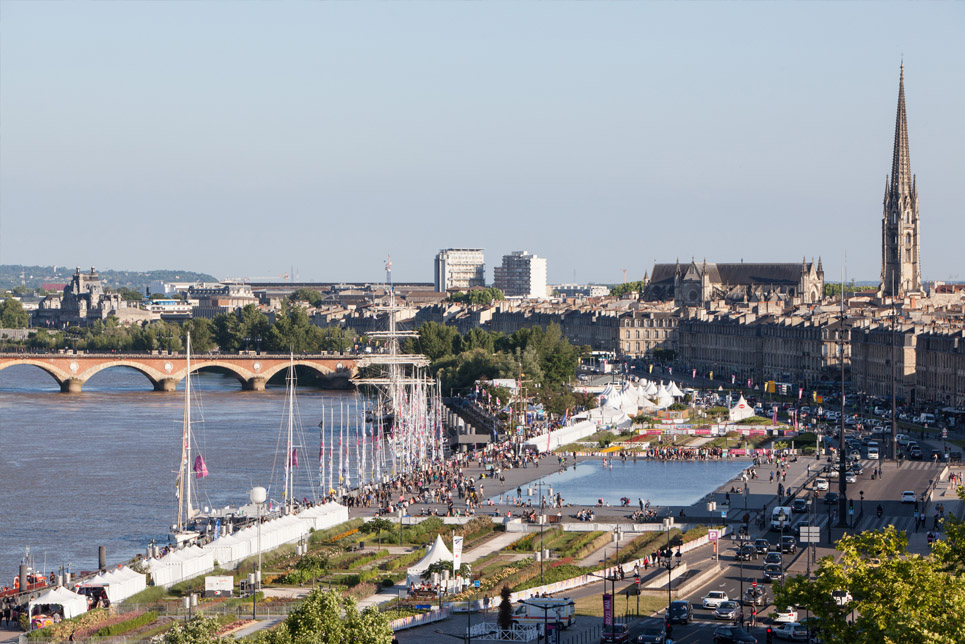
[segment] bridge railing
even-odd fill
[[[55,358],[80,357],[98,359],[108,358],[117,359],[126,359],[161,358],[170,357],[183,358],[185,354],[174,352],[92,352],[65,350],[57,352],[25,350],[16,352],[0,352],[0,358]],[[236,353],[216,353],[192,354],[192,359],[196,361],[240,358],[249,359],[288,359],[290,354],[286,352],[273,353],[252,351]],[[294,353],[295,360],[316,359],[338,359],[357,360],[370,354],[361,353],[348,353],[327,352],[323,353]]]

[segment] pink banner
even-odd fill
[[[603,595],[603,626],[611,629],[613,625],[613,596],[605,592]]]
[[[196,458],[194,464],[194,471],[196,475],[196,478],[202,478],[208,476],[208,470],[204,461],[200,453]]]

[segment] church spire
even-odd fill
[[[903,74],[903,65],[902,63],[900,74],[898,104],[897,108],[892,170],[890,180],[891,197],[894,199],[911,193],[913,180],[910,169],[910,160]]]

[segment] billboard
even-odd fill
[[[205,597],[228,597],[232,596],[233,588],[233,576],[205,576]]]

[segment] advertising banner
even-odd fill
[[[610,629],[613,625],[613,598],[611,594],[605,593],[603,596],[603,626]]]

